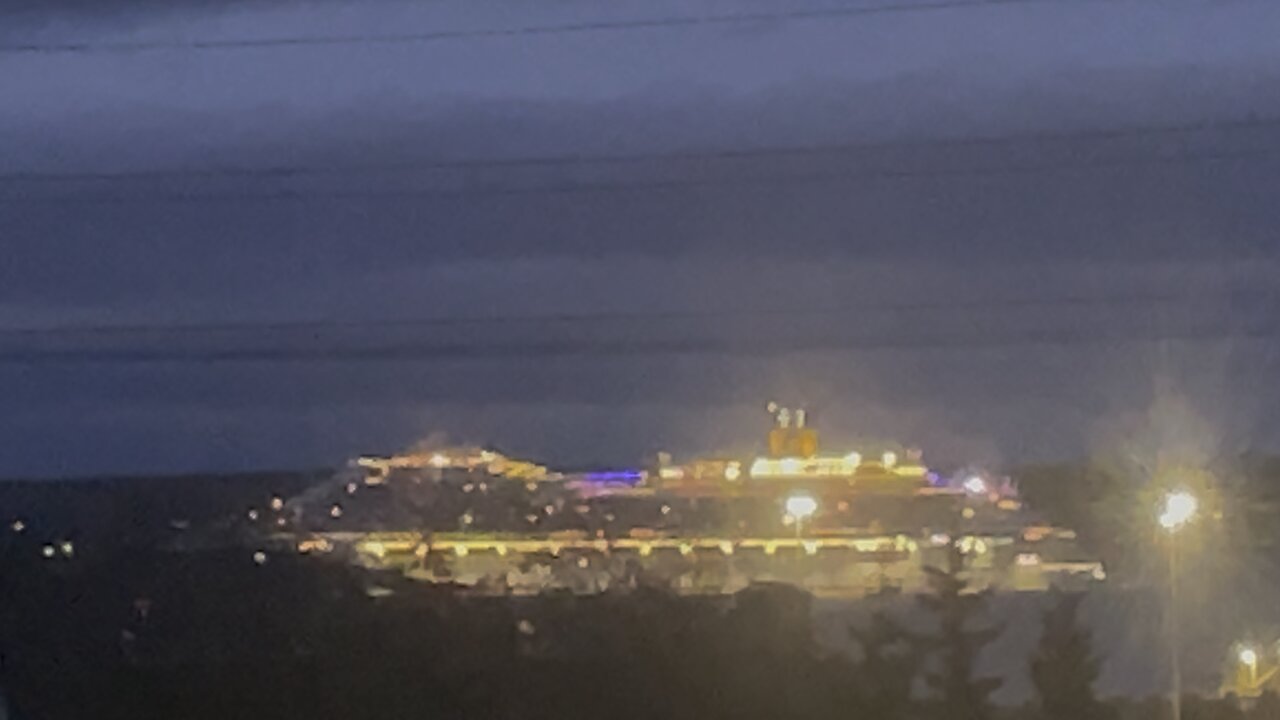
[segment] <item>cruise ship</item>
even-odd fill
[[[678,461],[664,452],[647,467],[563,472],[480,447],[436,447],[399,455],[359,457],[333,478],[282,504],[269,539],[299,552],[323,554],[430,583],[451,583],[476,593],[531,594],[553,589],[591,593],[643,583],[660,583],[684,593],[732,593],[754,582],[788,582],[821,596],[856,597],[879,593],[918,592],[926,587],[926,566],[942,566],[952,545],[963,551],[972,586],[1023,592],[1105,581],[1105,568],[1081,548],[1072,529],[1047,525],[1019,500],[1014,483],[975,471],[944,477],[926,467],[921,451],[907,447],[846,449],[826,453],[804,410],[769,405],[772,423],[759,454],[745,457],[704,457]]]

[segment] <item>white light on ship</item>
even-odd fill
[[[896,453],[887,450],[882,457],[882,462],[885,467],[892,467],[896,465],[898,459]]]
[[[977,495],[986,493],[987,489],[986,484],[982,478],[975,475],[969,477],[963,481],[963,488],[969,493]]]
[[[724,472],[724,478],[728,481],[732,482],[739,479],[741,475],[741,467],[739,463],[735,462],[731,462],[726,465]]]
[[[812,515],[816,512],[818,505],[816,499],[808,495],[794,495],[787,498],[785,502],[785,509],[787,514],[793,518],[802,520]]]

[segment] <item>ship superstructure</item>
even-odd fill
[[[919,451],[901,447],[825,453],[803,410],[770,405],[773,422],[762,452],[749,456],[700,458],[680,463],[665,455],[650,467],[564,473],[480,447],[437,447],[400,455],[360,457],[331,481],[289,502],[290,526],[272,536],[302,552],[334,553],[364,564],[398,570],[419,581],[463,583],[480,592],[536,592],[555,586],[588,593],[653,578],[686,592],[731,592],[755,581],[791,581],[818,594],[849,596],[924,588],[926,566],[940,564],[949,547],[959,545],[976,582],[1013,590],[1042,590],[1053,584],[1095,583],[1106,577],[1103,567],[1081,550],[1072,530],[1044,525],[1017,498],[1009,484],[974,472],[947,480],[928,470]]]

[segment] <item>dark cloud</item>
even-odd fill
[[[1218,423],[1256,445],[1276,440],[1258,380],[1274,369],[1275,339],[1256,338],[1273,300],[1280,210],[1271,197],[1280,164],[1280,101],[1274,45],[1264,36],[1265,4],[1202,9],[1074,6],[877,21],[574,36],[381,48],[356,46],[288,50],[0,56],[0,116],[6,151],[0,162],[0,326],[511,317],[552,314],[693,312],[693,319],[616,324],[611,341],[678,337],[799,338],[801,355],[510,355],[477,359],[406,358],[398,362],[82,363],[0,366],[9,404],[0,412],[1,472],[35,473],[325,463],[362,448],[388,449],[434,429],[501,443],[547,458],[631,460],[662,445],[683,451],[734,446],[760,429],[759,404],[772,396],[819,404],[835,438],[902,437],[948,460],[1048,458],[1084,452],[1104,418],[1129,417],[1150,403],[1155,375],[1168,375]],[[417,27],[493,27],[564,22],[577,5],[548,10],[384,3],[361,13],[339,4],[139,4],[23,8],[42,40],[303,35]],[[737,158],[387,170],[422,163],[566,156],[665,155],[723,149],[851,145],[862,149]],[[518,324],[443,332],[584,348],[585,330]],[[1018,299],[1177,295],[1181,302],[1017,307]],[[282,341],[278,334],[247,333],[189,341],[235,347]],[[1079,48],[1057,42],[1066,27],[1108,27]],[[125,173],[103,179],[21,179],[15,173]],[[1120,341],[1218,330],[1163,346]],[[331,173],[209,172],[226,169],[303,168]],[[6,335],[0,353],[31,348],[30,337]],[[1038,346],[1005,342],[1032,331],[1056,341]],[[1173,134],[1160,129],[1200,123],[1234,126]],[[144,333],[143,349],[186,343]],[[912,301],[933,305],[913,313],[882,308]],[[56,449],[76,437],[73,457]]]
[[[13,300],[114,302],[145,297],[238,294],[270,287],[274,278],[324,285],[389,269],[470,260],[627,257],[698,258],[714,257],[899,259],[914,264],[1016,261],[1037,258],[1143,261],[1155,257],[1201,261],[1264,254],[1273,243],[1278,211],[1267,195],[1268,181],[1276,172],[1280,125],[1217,131],[1056,140],[1028,139],[973,145],[937,143],[936,138],[973,136],[978,128],[961,124],[962,112],[914,112],[911,116],[944,121],[931,135],[877,117],[806,128],[787,127],[786,115],[822,107],[830,118],[849,116],[821,99],[804,104],[790,97],[710,98],[681,106],[701,122],[681,124],[677,110],[634,100],[614,103],[480,103],[412,121],[386,113],[386,105],[276,126],[221,140],[216,151],[159,164],[163,168],[366,168],[281,180],[278,176],[133,178],[85,182],[6,182],[0,214],[10,217],[10,255],[4,292]],[[896,128],[903,138],[870,142],[866,150],[765,158],[407,171],[376,171],[434,159],[566,156],[576,131],[580,154],[599,156],[764,145],[767,138],[805,137],[807,146],[845,143],[877,125]],[[986,130],[986,135],[1032,138],[1077,130],[1044,130],[1015,119]],[[79,142],[102,149],[138,130],[109,122]],[[219,123],[211,119],[196,126],[173,121],[169,134],[202,136]],[[71,167],[95,167],[75,158],[75,144],[60,151]],[[1158,129],[1172,124],[1128,120],[1121,127]],[[854,94],[845,109],[876,103]],[[57,143],[71,135],[53,130],[47,143]],[[645,128],[678,128],[655,138]],[[163,132],[148,132],[157,147],[165,144]],[[836,97],[838,92],[816,89],[810,97]],[[14,203],[18,196],[40,198],[38,203]],[[999,95],[981,102],[1008,105]]]

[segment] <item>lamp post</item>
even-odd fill
[[[1195,518],[1198,511],[1198,499],[1184,490],[1166,494],[1158,520],[1160,525],[1167,532],[1169,599],[1169,604],[1166,621],[1168,628],[1170,647],[1171,693],[1171,720],[1181,720],[1181,675],[1179,653],[1180,645],[1178,595],[1178,538],[1182,529]]]
[[[791,517],[795,524],[797,541],[801,536],[801,527],[804,520],[816,512],[818,505],[816,499],[809,495],[801,494],[788,497],[785,502],[785,508],[787,515]]]
[[[1238,656],[1239,662],[1248,669],[1248,679],[1249,685],[1248,692],[1251,696],[1255,691],[1258,683],[1258,653],[1251,647],[1247,646],[1240,649]]]

